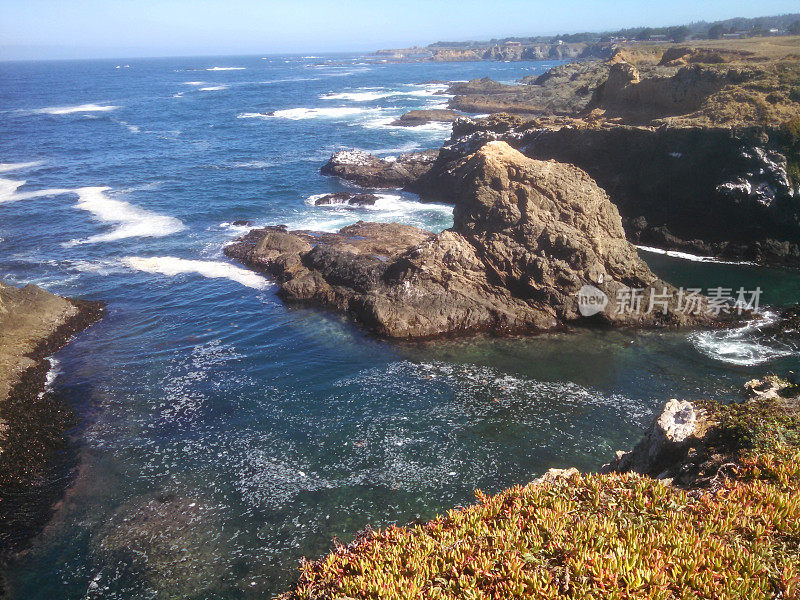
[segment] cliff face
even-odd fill
[[[449,168],[449,189],[457,199],[453,229],[437,235],[411,227],[395,224],[358,223],[337,233],[289,232],[276,228],[255,230],[226,249],[226,254],[278,277],[283,298],[330,306],[347,313],[371,330],[390,337],[413,338],[480,331],[519,332],[555,329],[574,322],[643,326],[680,326],[704,324],[711,320],[704,314],[685,314],[677,309],[677,295],[672,287],[656,278],[625,238],[619,214],[606,195],[583,171],[570,165],[532,160],[502,142],[487,143]],[[620,310],[615,300],[629,288],[640,288],[647,299],[651,291],[671,298],[662,310]],[[587,319],[581,316],[577,294],[588,285],[610,300]]]
[[[613,53],[614,45],[607,43],[540,43],[521,45],[509,44],[467,47],[457,46],[442,46],[414,47],[402,49],[379,50],[376,55],[399,60],[449,62],[488,60],[507,61],[560,60],[595,58],[607,58]]]

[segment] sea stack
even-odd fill
[[[485,331],[504,333],[554,330],[576,322],[647,327],[700,325],[711,321],[705,314],[687,314],[677,309],[677,289],[658,279],[638,256],[634,247],[625,239],[620,215],[603,190],[583,171],[571,165],[530,159],[503,142],[490,142],[460,162],[449,173],[449,190],[456,202],[454,228],[438,234],[403,225],[359,222],[334,234],[266,228],[253,231],[226,248],[226,253],[259,270],[275,275],[285,300],[307,302],[336,308],[374,332],[393,338],[418,338]],[[610,300],[605,308],[587,319],[579,309],[579,292],[589,287]],[[634,288],[646,302],[638,310],[618,310],[613,300]],[[652,296],[665,298],[656,310],[647,311],[646,300]]]

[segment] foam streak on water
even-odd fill
[[[765,311],[743,326],[715,331],[704,331],[691,334],[690,339],[697,350],[703,354],[718,361],[738,366],[755,366],[767,363],[778,358],[791,356],[799,353],[800,349],[785,341],[766,338],[760,334],[763,329],[775,323],[778,317],[774,312]]]
[[[125,257],[122,262],[131,269],[145,272],[161,274],[172,277],[182,274],[193,273],[210,278],[226,278],[247,287],[258,289],[263,289],[269,285],[265,279],[253,271],[224,262],[182,259],[177,257],[163,256],[159,257]]]
[[[75,189],[79,199],[76,208],[90,212],[96,220],[114,225],[113,229],[106,233],[94,235],[82,240],[73,240],[72,244],[85,243],[111,242],[133,237],[164,237],[181,231],[185,228],[182,222],[176,218],[159,214],[133,205],[124,201],[110,198],[107,193],[111,188],[105,187],[87,187]]]

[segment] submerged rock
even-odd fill
[[[315,206],[334,205],[367,206],[374,205],[378,198],[376,195],[367,193],[359,194],[355,194],[344,192],[337,192],[339,193],[327,194],[314,200]]]
[[[346,150],[335,153],[321,169],[322,174],[336,176],[356,184],[362,187],[383,188],[403,188],[423,175],[431,167],[439,151],[431,150],[401,154],[394,160],[382,159],[368,153],[357,150]]]
[[[283,231],[275,228],[257,229],[226,248],[226,254],[278,277],[283,298],[335,307],[377,333],[391,337],[414,338],[479,331],[512,332],[552,330],[577,321],[636,326],[692,325],[709,322],[709,317],[677,311],[677,290],[656,278],[625,238],[619,214],[604,192],[584,172],[570,165],[532,160],[502,142],[489,143],[454,166],[449,175],[451,193],[459,199],[454,215],[454,228],[436,235],[410,226],[359,222],[334,234]],[[588,289],[605,298],[607,303],[586,320],[579,305],[579,293]],[[630,306],[616,304],[615,299],[632,295]],[[652,296],[660,299],[655,311],[647,308]]]
[[[232,565],[235,559],[226,546],[221,518],[222,506],[202,498],[182,497],[171,493],[151,494],[134,499],[120,507],[92,540],[99,573],[89,590],[88,598],[101,598],[106,587],[121,587],[138,591],[138,597],[172,598],[205,597],[230,594],[235,581]]]

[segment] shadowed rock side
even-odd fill
[[[454,166],[450,174],[452,195],[458,197],[453,228],[437,235],[409,226],[360,222],[335,234],[287,231],[274,227],[253,231],[225,249],[228,255],[279,278],[281,295],[288,300],[306,301],[337,308],[379,334],[399,338],[416,338],[477,331],[519,332],[555,329],[582,319],[578,311],[577,292],[583,285],[594,285],[613,299],[625,288],[645,288],[645,295],[674,291],[669,285],[657,279],[625,239],[619,214],[604,192],[583,171],[567,164],[530,160],[504,142],[489,143]],[[591,322],[635,326],[676,326],[705,324],[706,318],[676,312],[673,298],[663,311],[617,312],[613,301]]]
[[[4,559],[9,551],[18,551],[45,521],[52,501],[62,492],[66,481],[62,478],[55,484],[49,480],[49,462],[54,452],[65,445],[64,432],[74,424],[72,414],[68,407],[45,392],[45,381],[50,366],[45,358],[65,345],[72,336],[86,328],[102,316],[103,308],[100,303],[61,298],[31,284],[21,289],[0,283],[0,560]],[[35,487],[36,493],[28,496]]]
[[[509,115],[493,115],[490,119],[457,121],[451,142],[441,149],[436,163],[419,179],[405,188],[431,201],[460,202],[452,193],[451,173],[455,164],[490,140],[503,140],[533,159],[563,161],[584,169],[608,193],[622,215],[631,242],[728,259],[792,265],[800,265],[800,192],[790,176],[798,150],[797,138],[788,127],[732,129],[721,127],[655,127],[618,125],[565,118],[542,118],[528,121]]]

